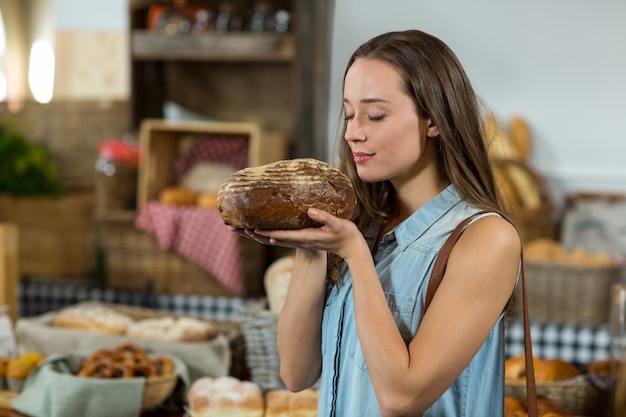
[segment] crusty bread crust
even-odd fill
[[[320,226],[307,216],[308,208],[318,208],[341,218],[350,218],[356,205],[356,196],[350,180],[339,170],[321,161],[310,158],[297,159],[285,160],[257,167],[249,167],[238,171],[224,181],[218,192],[218,208],[224,222],[229,225],[244,229],[295,229]]]

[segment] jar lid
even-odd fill
[[[104,158],[115,161],[127,163],[133,165],[138,165],[139,161],[139,150],[136,144],[126,139],[110,139],[99,144],[98,149],[98,155],[100,158]]]

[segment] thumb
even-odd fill
[[[323,210],[322,210],[315,208],[308,208],[307,213],[308,217],[315,221],[320,223],[325,224],[328,222],[329,216],[330,218],[329,213],[328,213]]]

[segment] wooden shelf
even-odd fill
[[[292,62],[295,58],[295,40],[293,35],[289,34],[259,33],[218,33],[202,35],[176,36],[155,33],[145,30],[133,30],[131,37],[131,51],[133,60],[172,60],[207,61],[266,62]]]

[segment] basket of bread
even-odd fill
[[[487,113],[484,120],[486,145],[493,164],[493,171],[502,201],[518,229],[524,242],[538,238],[551,237],[555,234],[554,204],[550,191],[541,175],[532,167],[530,160],[532,145],[531,128],[521,116],[512,116],[509,121],[508,126],[503,126],[494,113]]]
[[[164,311],[141,307],[95,301],[86,301],[47,313],[41,316],[19,319],[16,325],[16,333],[21,349],[39,351],[47,355],[64,353],[69,351],[102,348],[110,348],[124,342],[132,342],[142,346],[146,350],[170,353],[182,359],[188,365],[191,380],[204,375],[218,375],[227,374],[244,378],[248,376],[249,372],[245,357],[245,342],[240,325],[232,321],[182,315]]]
[[[559,324],[588,325],[593,326],[608,323],[610,319],[610,299],[611,287],[620,280],[623,269],[623,260],[621,256],[616,256],[606,253],[593,253],[581,247],[569,250],[556,240],[543,238],[530,241],[524,248],[524,262],[529,314],[530,319],[540,322]]]
[[[150,355],[140,346],[134,343],[123,343],[112,349],[101,349],[84,358],[81,362],[76,374],[80,378],[118,379],[125,378],[145,378],[145,384],[142,396],[141,409],[146,410],[152,409],[162,404],[173,392],[178,381],[178,376],[175,369],[175,363],[170,355],[160,354]]]
[[[47,356],[28,376],[19,395],[12,399],[11,404],[12,408],[26,415],[89,415],[93,417],[115,415],[137,415],[141,412],[157,408],[173,396],[180,380],[184,386],[189,382],[187,366],[180,358],[167,353],[153,352],[131,342],[125,342],[112,347],[75,351]],[[181,395],[177,401],[184,400]],[[56,410],[51,414],[48,410]]]
[[[555,416],[584,416],[595,417],[604,415],[605,409],[609,400],[609,389],[612,379],[611,360],[597,360],[583,366],[558,358],[549,358],[543,359],[534,355],[533,364],[535,374],[536,390],[540,408],[540,414],[549,410],[556,412]],[[505,395],[513,398],[504,404],[511,412],[505,416],[524,416],[525,409],[520,410],[517,406],[518,401],[525,405],[526,391],[526,359],[524,354],[508,358],[505,362]],[[520,414],[513,414],[516,409]]]

